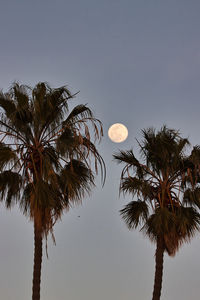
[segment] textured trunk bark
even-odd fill
[[[40,290],[41,274],[42,256],[42,234],[40,229],[39,231],[36,227],[35,222],[34,223],[34,262],[33,277],[32,296],[32,300],[40,300]]]
[[[163,269],[163,265],[164,247],[163,237],[158,237],[157,241],[157,245],[155,257],[155,272],[154,285],[153,296],[152,300],[160,300],[162,284]]]

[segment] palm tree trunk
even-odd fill
[[[32,296],[32,300],[40,300],[40,290],[41,274],[42,256],[42,231],[39,229],[37,227],[34,221],[34,262],[33,277]]]
[[[162,284],[163,269],[163,265],[164,247],[163,237],[158,237],[157,240],[157,247],[155,255],[155,272],[154,285],[153,296],[152,300],[160,300]]]

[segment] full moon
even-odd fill
[[[116,123],[114,124],[109,128],[108,133],[109,138],[114,142],[119,143],[123,142],[124,141],[125,141],[128,136],[128,129],[123,124],[119,123]]]

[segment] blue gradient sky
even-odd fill
[[[103,122],[105,135],[99,149],[107,165],[107,179],[103,190],[97,178],[97,187],[90,197],[85,198],[81,207],[73,209],[63,217],[62,221],[55,226],[56,248],[49,239],[49,260],[44,257],[42,273],[41,300],[91,300],[127,300],[131,299],[140,300],[151,299],[154,273],[154,257],[155,247],[138,232],[129,232],[121,220],[118,211],[130,198],[119,197],[118,190],[121,168],[112,161],[112,154],[119,149],[137,149],[135,137],[140,138],[140,129],[152,126],[159,128],[164,124],[180,130],[185,137],[189,137],[192,144],[200,144],[199,122],[200,104],[199,98],[200,90],[200,2],[196,0],[169,0],[165,1],[125,0],[84,0],[30,1],[20,0],[16,1],[2,0],[0,14],[0,86],[5,92],[14,80],[34,86],[39,81],[46,81],[56,88],[66,83],[73,92],[80,91],[74,104],[87,103]],[[33,257],[33,231],[32,224],[26,220],[16,208],[8,212],[1,205],[0,215],[0,298],[7,300],[26,300],[31,298],[31,289]],[[199,278],[200,274],[199,254],[200,250],[200,233],[189,245],[184,245],[174,259],[165,257],[162,300],[179,300],[198,299],[200,292]],[[107,138],[107,129],[115,122],[125,123],[129,130],[129,138],[123,144],[114,144]]]

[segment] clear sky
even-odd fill
[[[155,246],[137,232],[130,232],[121,220],[118,212],[131,198],[119,196],[118,191],[121,168],[112,161],[112,154],[119,149],[137,149],[135,138],[141,138],[141,129],[152,126],[158,129],[164,124],[172,128],[179,129],[184,137],[189,137],[192,144],[200,144],[200,17],[200,0],[168,0],[164,1],[152,0],[56,0],[34,0],[1,0],[0,19],[0,87],[6,92],[14,80],[34,86],[38,81],[48,81],[54,88],[66,83],[73,92],[80,91],[74,104],[87,103],[93,110],[96,116],[103,122],[105,134],[99,149],[107,165],[107,178],[105,186],[101,188],[100,179],[97,179],[97,186],[90,197],[85,198],[81,207],[75,208],[65,215],[60,223],[55,226],[56,247],[49,238],[49,260],[44,257],[42,272],[41,300],[103,300],[140,300],[151,299],[154,276],[154,260]],[[33,226],[16,208],[11,211],[6,211],[1,204],[0,216],[0,298],[7,300],[26,300],[31,298],[33,255]],[[200,250],[200,232],[190,245],[184,245],[174,259],[165,256],[162,300],[195,300],[199,298],[200,290],[199,278],[200,274],[199,254]],[[129,129],[128,139],[122,144],[112,143],[107,136],[107,131],[110,125],[117,122],[124,123]]]

